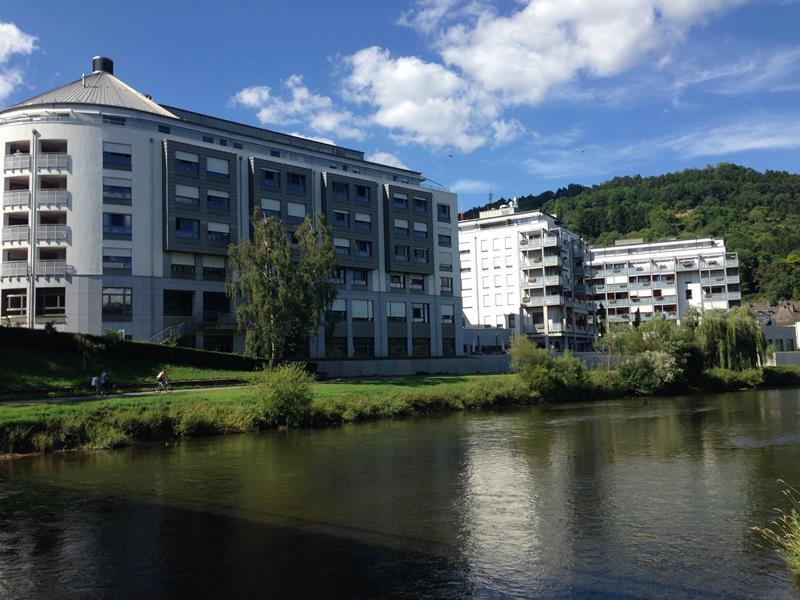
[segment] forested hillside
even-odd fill
[[[537,209],[559,216],[567,226],[595,244],[609,244],[622,237],[641,237],[649,241],[667,238],[724,237],[729,249],[739,252],[741,269],[742,289],[745,294],[764,296],[774,301],[781,297],[800,299],[800,175],[773,171],[763,173],[734,164],[720,164],[715,167],[688,170],[652,177],[618,177],[602,184],[589,187],[574,185],[551,192],[518,198],[521,210]],[[465,218],[475,218],[480,210],[507,202],[502,199],[490,205],[475,208],[465,214]]]

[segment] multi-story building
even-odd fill
[[[0,142],[5,154],[3,172],[3,226],[0,232],[0,319],[34,328],[51,321],[60,330],[101,334],[110,329],[124,329],[132,338],[158,341],[167,336],[183,335],[201,348],[227,350],[241,348],[224,288],[227,248],[249,234],[252,211],[279,218],[290,234],[306,215],[325,214],[332,229],[340,266],[336,279],[335,325],[313,339],[310,356],[434,356],[460,354],[460,281],[453,273],[453,247],[457,234],[455,194],[422,186],[424,179],[419,172],[368,162],[361,152],[158,104],[115,78],[111,60],[96,56],[91,74],[0,112]]]
[[[606,312],[608,322],[632,322],[638,309],[642,321],[658,316],[678,321],[691,306],[701,310],[726,309],[739,304],[741,299],[738,258],[736,253],[726,251],[724,240],[705,238],[688,240],[675,240],[645,243],[641,240],[618,240],[614,246],[588,248],[586,266],[596,309],[602,305]]]
[[[526,334],[543,346],[558,349],[589,350],[594,336],[589,315],[590,304],[584,279],[584,245],[580,237],[566,229],[555,217],[541,212],[517,212],[513,203],[498,209],[480,212],[479,218],[459,222],[459,247],[464,314],[467,325],[473,327],[499,327],[509,329],[513,335]]]

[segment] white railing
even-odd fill
[[[523,304],[530,306],[537,307],[544,306],[544,297],[538,296],[540,297],[523,297]]]
[[[62,276],[66,275],[66,260],[41,260],[36,262],[35,269],[35,274],[39,276]]]
[[[14,190],[12,191],[5,191],[3,194],[3,207],[30,207],[30,190]]]
[[[50,189],[48,190],[39,190],[36,195],[36,200],[37,206],[41,205],[60,206],[67,206],[69,198],[69,193],[67,190],[55,189]]]
[[[564,303],[564,298],[560,295],[548,295],[546,298],[546,305],[559,305]]]
[[[741,292],[739,291],[729,291],[727,292],[728,296],[728,300],[740,300],[741,298]]]
[[[546,256],[548,257],[544,257],[543,262],[544,266],[555,266],[559,265],[560,260],[560,256]]]
[[[13,154],[4,156],[4,170],[26,170],[30,168],[30,154]]]
[[[37,159],[37,164],[39,169],[63,170],[68,168],[69,155],[65,153],[41,153]]]
[[[552,276],[546,276],[544,277],[544,281],[545,285],[561,285],[562,282],[560,276],[556,275]]]
[[[38,225],[36,231],[36,237],[37,241],[60,242],[66,242],[67,238],[67,225]]]
[[[2,264],[2,277],[26,277],[28,273],[28,262],[25,260],[17,260],[15,261],[7,261]]]
[[[658,304],[672,304],[677,302],[677,296],[672,295],[666,296],[654,297],[654,302]]]
[[[559,238],[556,236],[546,236],[542,238],[542,245],[546,247],[555,246],[559,245]]]
[[[563,331],[564,331],[564,327],[562,323],[551,323],[548,325],[548,329],[549,333],[559,333]]]
[[[16,225],[14,226],[7,226],[2,228],[2,240],[4,243],[9,242],[13,242],[28,241],[29,235],[29,225]]]
[[[172,339],[177,339],[190,334],[195,330],[195,322],[190,318],[185,321],[178,324],[169,326],[158,332],[146,341],[151,343],[162,344]]]

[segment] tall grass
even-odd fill
[[[754,527],[753,531],[762,537],[785,561],[795,575],[800,576],[800,492],[782,480],[778,481],[787,487],[782,491],[789,501],[789,506],[788,510],[776,509],[778,517],[765,528]]]

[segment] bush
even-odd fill
[[[304,365],[297,363],[287,363],[274,368],[265,368],[256,375],[255,382],[258,408],[266,425],[284,425],[291,427],[300,425],[307,419],[313,396],[310,385],[313,381],[313,377],[306,371]]]
[[[618,369],[621,386],[629,392],[638,395],[648,395],[660,393],[678,386],[684,382],[684,372],[675,355],[669,352],[657,350],[648,350],[620,365]]]
[[[767,367],[763,369],[763,387],[800,387],[800,367],[780,366],[782,367]]]
[[[759,387],[763,381],[763,371],[760,369],[752,369],[737,371],[719,368],[714,368],[706,371],[704,374],[702,387],[707,391],[732,391],[755,388]]]
[[[556,358],[548,350],[539,348],[525,336],[518,336],[513,339],[509,350],[512,368],[533,393],[540,395],[543,400],[575,400],[590,388],[589,371],[584,362],[575,358],[568,352]]]

